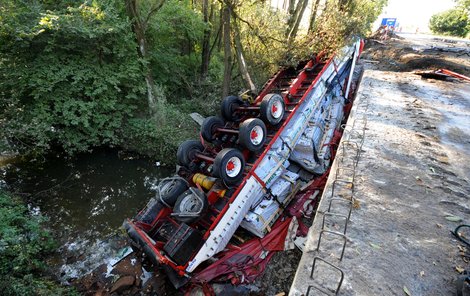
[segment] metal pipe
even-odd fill
[[[345,94],[345,99],[348,99],[349,92],[352,79],[354,73],[354,69],[356,64],[356,61],[359,55],[359,51],[360,41],[357,41],[355,45],[355,49],[353,53],[353,59],[351,69],[349,75],[346,89]]]
[[[240,132],[237,130],[232,129],[220,128],[215,129],[220,132],[230,133],[234,134],[238,134]]]
[[[214,162],[214,158],[212,158],[208,156],[198,153],[196,153],[195,156],[196,157],[198,158],[209,162],[212,163]]]

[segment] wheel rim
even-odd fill
[[[272,105],[271,108],[271,115],[275,118],[277,119],[280,118],[283,112],[283,107],[281,101],[277,100],[275,100]]]
[[[162,195],[168,194],[171,190],[173,190],[175,183],[176,182],[170,181],[166,183],[165,183],[161,186],[160,191]]]
[[[231,157],[228,161],[225,167],[226,175],[232,178],[238,176],[241,170],[242,164],[241,160],[237,157]]]
[[[250,132],[250,139],[251,143],[255,145],[259,145],[262,141],[264,136],[264,132],[261,126],[256,125],[258,126],[253,127]]]
[[[184,198],[181,202],[179,207],[181,213],[195,213],[199,212],[199,211],[202,206],[199,199],[195,196],[192,194],[190,194],[190,195]]]

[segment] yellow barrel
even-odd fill
[[[204,174],[197,173],[193,176],[192,180],[195,184],[199,184],[202,187],[208,190],[210,190],[214,184],[216,179],[215,178],[204,175]]]

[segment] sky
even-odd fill
[[[434,14],[451,8],[455,6],[455,1],[451,0],[388,0],[388,4],[374,25],[374,29],[379,27],[381,19],[385,17],[396,18],[399,23],[402,27],[404,32],[415,32],[417,27],[420,32],[429,32],[428,25],[430,17]]]

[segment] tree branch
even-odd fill
[[[230,7],[232,16],[235,19],[237,19],[246,24],[258,39],[260,40],[264,47],[268,47],[265,42],[267,38],[268,39],[281,43],[286,43],[283,41],[270,36],[263,36],[259,34],[257,30],[253,27],[251,23],[246,20],[242,18],[235,12],[234,5],[228,1],[226,0],[217,0],[222,4],[224,4]]]
[[[161,0],[160,2],[153,7],[151,9],[147,15],[146,20],[142,22],[142,26],[144,30],[145,31],[146,31],[148,23],[153,15],[161,9],[164,4],[166,0]]]

